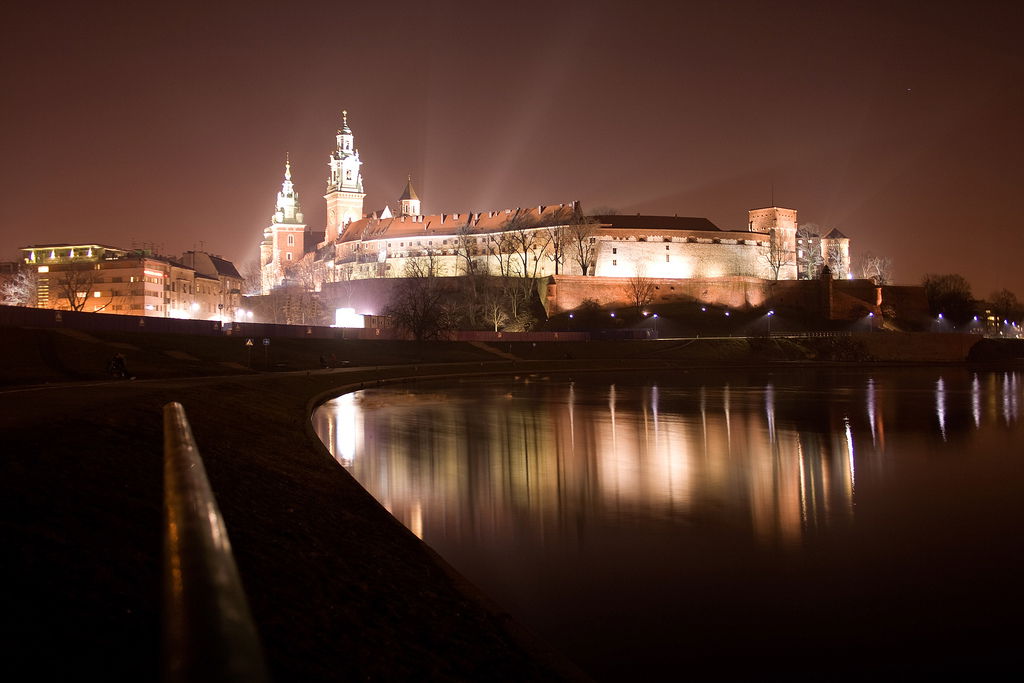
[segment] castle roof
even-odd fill
[[[833,228],[830,232],[823,236],[826,239],[848,239],[848,237],[837,229]]]
[[[398,201],[407,200],[419,200],[419,199],[411,183],[411,176],[410,176],[403,192]]]
[[[624,229],[663,230],[717,231],[721,230],[707,218],[699,217],[692,217],[641,215],[628,215],[613,214],[609,215],[599,215],[592,217],[598,222],[610,228]]]
[[[218,275],[235,278],[242,279],[240,274],[234,264],[228,260],[214,255],[210,255],[210,259],[214,266]]]
[[[366,239],[398,238],[432,234],[451,235],[465,229],[472,234],[484,234],[512,230],[565,224],[571,219],[573,209],[572,205],[559,204],[550,206],[542,206],[494,211],[411,216],[399,216],[388,218],[365,218],[349,223],[340,236],[339,241],[343,242]]]

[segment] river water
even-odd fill
[[[953,673],[976,676],[1010,665],[1019,640],[1023,606],[1021,524],[1024,519],[1024,428],[1020,423],[1024,378],[1020,373],[927,368],[871,370],[802,369],[619,375],[537,376],[394,386],[344,395],[324,405],[313,418],[319,434],[339,462],[391,513],[527,628],[598,680],[917,678]]]

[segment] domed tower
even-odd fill
[[[349,222],[363,218],[363,201],[365,197],[360,169],[361,163],[358,150],[354,146],[354,135],[347,122],[347,111],[342,111],[343,121],[336,135],[336,148],[329,158],[330,172],[325,197],[327,204],[327,220],[325,238],[328,243],[333,242]]]

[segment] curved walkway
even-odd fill
[[[392,366],[272,374],[36,386],[0,392],[0,421],[5,439],[1,478],[8,601],[3,628],[12,672],[26,666],[36,679],[150,680],[158,678],[161,511],[161,406],[173,400],[184,404],[227,527],[273,677],[279,680],[419,679],[460,680],[561,680],[579,675],[517,629],[510,619],[473,592],[435,554],[389,515],[331,458],[310,427],[309,413],[318,401],[349,388],[407,377],[592,369],[594,361],[499,362]],[[660,366],[657,362],[610,363],[598,364],[607,369]]]

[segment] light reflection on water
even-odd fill
[[[923,485],[937,455],[969,456],[955,467],[975,467],[1019,441],[1020,382],[1017,373],[910,372],[772,374],[714,379],[713,375],[570,381],[555,377],[364,391],[327,403],[314,417],[316,429],[333,454],[390,512],[527,625],[541,632],[593,673],[615,677],[662,664],[665,633],[675,633],[707,656],[690,658],[695,671],[716,679],[714,659],[739,642],[762,662],[788,661],[785,642],[808,642],[808,634],[835,620],[839,631],[859,621],[837,612],[822,615],[813,604],[826,590],[849,609],[862,609],[859,591],[835,585],[836,577],[866,559],[884,555],[894,571],[920,560],[905,547],[930,517],[924,502],[946,483]],[[970,505],[972,471],[955,470],[957,505]],[[836,558],[857,548],[858,554],[840,567]],[[652,623],[687,616],[670,629]],[[843,647],[820,644],[820,658]],[[870,581],[903,583],[883,573]],[[883,604],[895,605],[904,597],[890,594]],[[794,599],[778,606],[777,590]],[[608,629],[636,634],[609,638]],[[694,580],[708,596],[693,595]],[[889,615],[891,629],[903,622]]]

